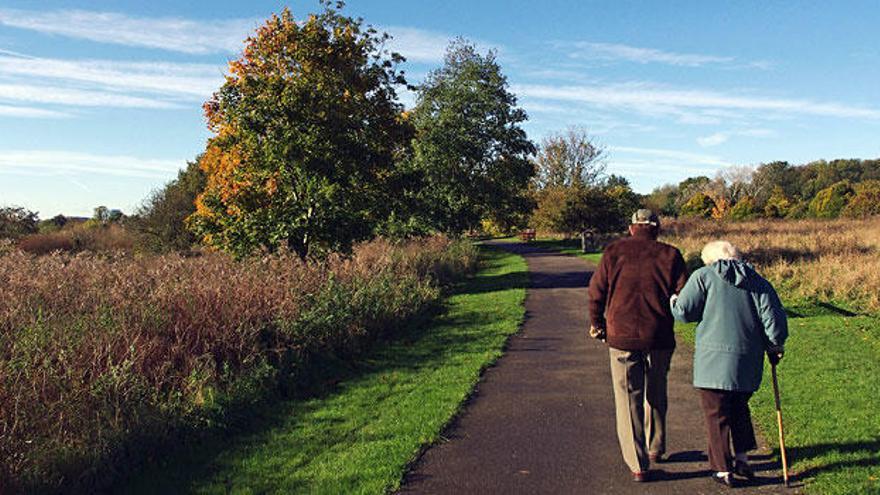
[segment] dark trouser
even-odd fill
[[[705,417],[709,448],[708,453],[710,468],[714,471],[724,472],[732,470],[732,457],[730,447],[731,439],[735,453],[743,453],[757,448],[755,436],[751,420],[748,402],[753,393],[749,392],[739,392],[700,388],[700,394],[702,407]]]

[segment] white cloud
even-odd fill
[[[0,104],[0,116],[5,116],[21,118],[64,118],[72,116],[67,113],[44,109],[31,107],[12,106]]]
[[[24,79],[32,83],[37,78],[71,81],[79,83],[87,83],[107,88],[158,93],[167,96],[178,96],[205,99],[223,83],[223,65],[189,64],[162,62],[130,62],[106,60],[67,60],[29,57],[23,58],[0,55],[0,76]]]
[[[698,54],[679,53],[650,48],[637,47],[621,44],[586,42],[575,42],[572,46],[576,51],[571,53],[572,58],[583,58],[603,60],[621,60],[643,64],[652,63],[659,63],[677,66],[697,67],[709,64],[728,64],[734,62],[735,58],[710,55]]]
[[[376,28],[393,36],[386,47],[393,51],[400,53],[410,62],[438,64],[443,62],[446,50],[450,43],[457,35],[418,28],[398,26]],[[483,52],[490,50],[501,51],[502,47],[487,41],[465,37],[467,41],[474,44],[478,51]]]
[[[415,62],[436,63],[443,60],[446,48],[453,37],[446,34],[409,27],[392,26],[384,29],[393,37],[388,44],[388,48],[403,55],[409,61]]]
[[[731,167],[733,164],[715,155],[708,155],[669,149],[651,148],[620,146],[612,146],[609,151],[614,154],[635,155],[645,155],[665,160],[671,160],[682,165],[703,165],[717,167]]]
[[[710,135],[698,138],[697,141],[700,146],[706,147],[710,147],[719,145],[729,140],[730,136],[728,133],[719,132]]]
[[[697,138],[697,143],[703,147],[710,147],[719,145],[724,143],[734,136],[738,136],[764,138],[776,135],[776,132],[770,129],[755,128],[757,129],[746,129],[723,132],[717,132],[710,135]]]
[[[120,155],[100,155],[88,153],[65,151],[27,150],[17,151],[13,150],[0,153],[0,172],[47,174],[53,175],[77,173],[100,174],[118,176],[167,179],[171,177],[186,164],[186,160],[169,160],[142,158]]]
[[[156,99],[107,92],[77,89],[52,86],[17,84],[0,84],[0,100],[10,100],[20,102],[96,107],[139,108],[164,109],[176,108],[180,105]]]
[[[257,25],[256,19],[208,20],[194,20],[168,17],[162,18],[134,17],[120,13],[79,10],[34,10],[0,9],[0,25],[98,42],[159,49],[194,54],[201,54],[239,51],[246,37]]]
[[[617,107],[652,114],[679,114],[683,112],[696,110],[704,112],[703,117],[718,119],[709,112],[730,111],[772,112],[784,114],[802,114],[846,118],[880,119],[880,109],[798,99],[786,99],[736,95],[707,90],[673,89],[642,83],[628,84],[567,86],[533,85],[514,85],[510,88],[516,94],[532,98],[559,101],[579,102],[600,107]]]

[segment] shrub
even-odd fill
[[[791,200],[786,194],[782,187],[778,185],[775,185],[772,192],[764,205],[764,216],[771,218],[782,218],[787,216],[792,208],[793,204]]]
[[[691,217],[710,218],[715,207],[715,203],[710,196],[702,192],[697,192],[680,208],[680,216]]]
[[[352,257],[333,255],[321,263],[305,263],[289,253],[237,262],[217,252],[186,258],[175,254],[137,257],[123,254],[34,256],[17,250],[0,256],[0,476],[9,491],[57,490],[63,481],[65,491],[94,491],[107,481],[102,474],[120,471],[179,435],[225,425],[234,412],[273,393],[302,386],[312,361],[326,355],[352,356],[437,302],[439,285],[475,267],[475,249],[470,243],[431,238],[398,245],[381,240],[355,247]]]
[[[10,206],[5,207],[0,207],[0,239],[4,238],[15,239],[28,234],[34,233],[38,231],[38,219],[36,213],[30,211],[20,207]]]
[[[880,180],[870,180],[855,185],[854,189],[855,193],[841,212],[842,216],[853,218],[863,218],[869,216],[880,214]]]
[[[80,225],[54,232],[27,235],[19,240],[18,247],[24,251],[33,254],[47,254],[54,251],[77,252],[85,251],[96,252],[121,251],[131,251],[136,245],[136,236],[124,227],[117,224],[109,224],[101,225],[90,220]]]
[[[816,218],[837,218],[847,203],[854,192],[852,187],[848,181],[841,181],[819,191],[809,203],[809,215]]]
[[[756,218],[758,213],[754,200],[750,197],[744,197],[737,202],[733,207],[728,210],[727,216],[732,220],[741,221]]]

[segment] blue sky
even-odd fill
[[[411,82],[419,82],[428,71],[440,64],[447,40],[458,35],[472,40],[484,49],[495,49],[512,88],[531,117],[526,127],[533,141],[572,125],[584,127],[607,150],[609,171],[628,177],[639,193],[698,174],[713,175],[720,169],[785,159],[797,164],[818,159],[880,157],[880,48],[876,36],[880,7],[879,2],[712,2],[424,1],[350,1],[345,10],[394,35],[393,48],[409,58],[405,68]],[[87,215],[98,204],[130,211],[203,149],[207,136],[200,105],[220,85],[227,61],[236,57],[246,36],[261,20],[289,5],[298,18],[318,8],[317,2],[227,1],[41,1],[5,0],[0,6],[0,205],[22,205],[47,218],[56,214]]]

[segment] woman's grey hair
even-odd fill
[[[737,260],[741,259],[740,251],[733,245],[729,242],[724,240],[718,240],[707,243],[702,250],[701,255],[701,259],[705,265],[709,265],[719,260]]]

